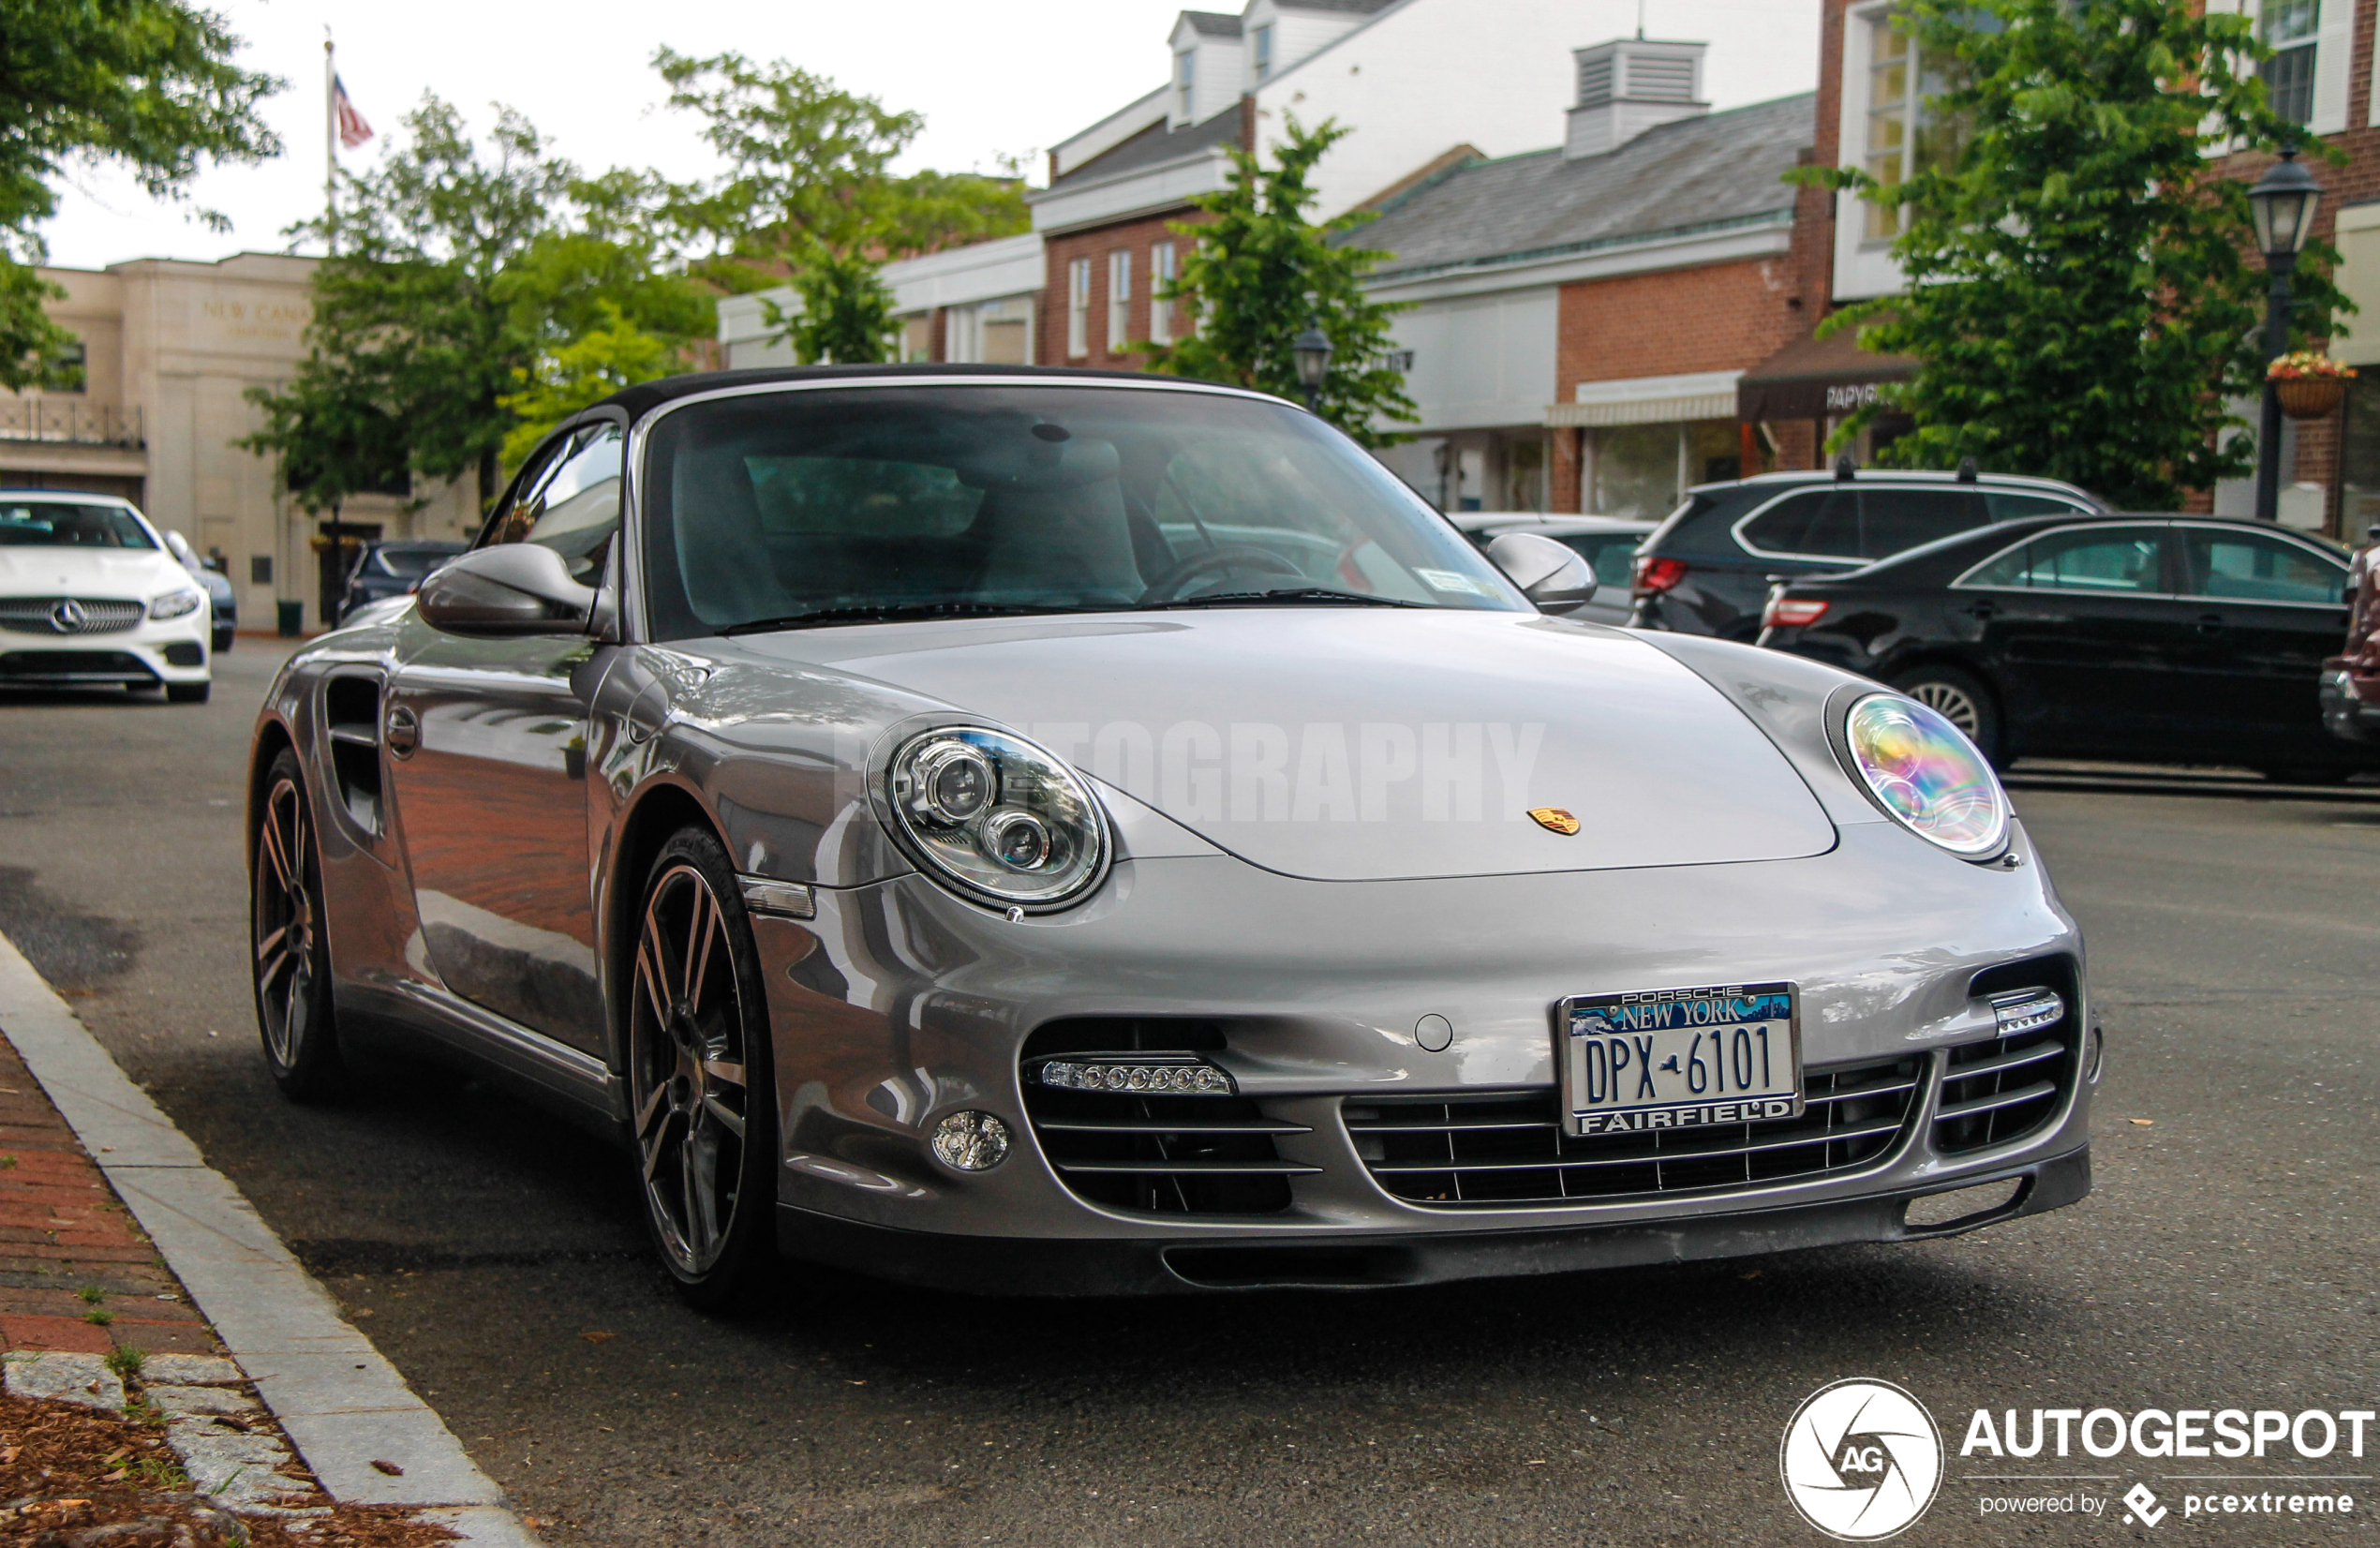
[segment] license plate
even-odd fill
[[[1794,1117],[1803,1110],[1795,986],[1778,982],[1570,998],[1563,1004],[1559,1063],[1567,1133],[1577,1136],[1682,1129]]]

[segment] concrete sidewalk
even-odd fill
[[[116,1348],[225,1356],[235,1362],[325,1492],[342,1503],[412,1507],[478,1544],[535,1548],[536,1541],[436,1413],[417,1396],[231,1184],[123,1071],[15,947],[0,937],[0,1331],[12,1356],[41,1350],[102,1357]]]

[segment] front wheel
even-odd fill
[[[1891,679],[1892,687],[1937,712],[1969,737],[1995,767],[2004,767],[2006,760],[2003,733],[1996,699],[1986,686],[1971,674],[1956,667],[1928,663],[1907,670]]]
[[[180,704],[203,704],[209,701],[211,686],[210,682],[167,684],[166,696],[169,702]]]
[[[335,1030],[318,856],[302,767],[294,752],[285,748],[270,765],[251,872],[252,975],[259,1023],[270,1073],[285,1095],[299,1102],[314,1102],[337,1094],[345,1076]]]
[[[656,1249],[687,1302],[704,1310],[723,1309],[766,1262],[774,1213],[775,1085],[758,960],[732,864],[717,840],[705,829],[688,827],[668,841],[647,874],[630,982],[628,1081],[641,1196]]]

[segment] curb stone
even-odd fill
[[[538,1548],[538,1541],[440,1419],[353,1325],[231,1182],[205,1165],[197,1147],[140,1089],[5,936],[0,936],[0,1030],[214,1329],[232,1359],[160,1355],[143,1362],[145,1379],[185,1389],[228,1380],[249,1382],[324,1490],[341,1502],[434,1508],[422,1513],[490,1548]],[[32,1382],[59,1389],[39,1393],[98,1406],[99,1387],[112,1383],[115,1407],[124,1402],[122,1384],[92,1355],[45,1355],[6,1362],[9,1391]],[[194,1459],[174,1442],[195,1481],[203,1469],[236,1486],[238,1468],[271,1466],[232,1455],[231,1434],[218,1430]],[[393,1476],[372,1466],[377,1459],[394,1459],[404,1470]]]

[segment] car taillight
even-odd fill
[[[1806,627],[1818,621],[1828,610],[1829,603],[1822,600],[1807,600],[1779,596],[1769,599],[1763,613],[1763,628]]]
[[[1633,560],[1633,590],[1639,594],[1660,593],[1674,587],[1685,577],[1688,568],[1685,562],[1675,558],[1639,555]]]

